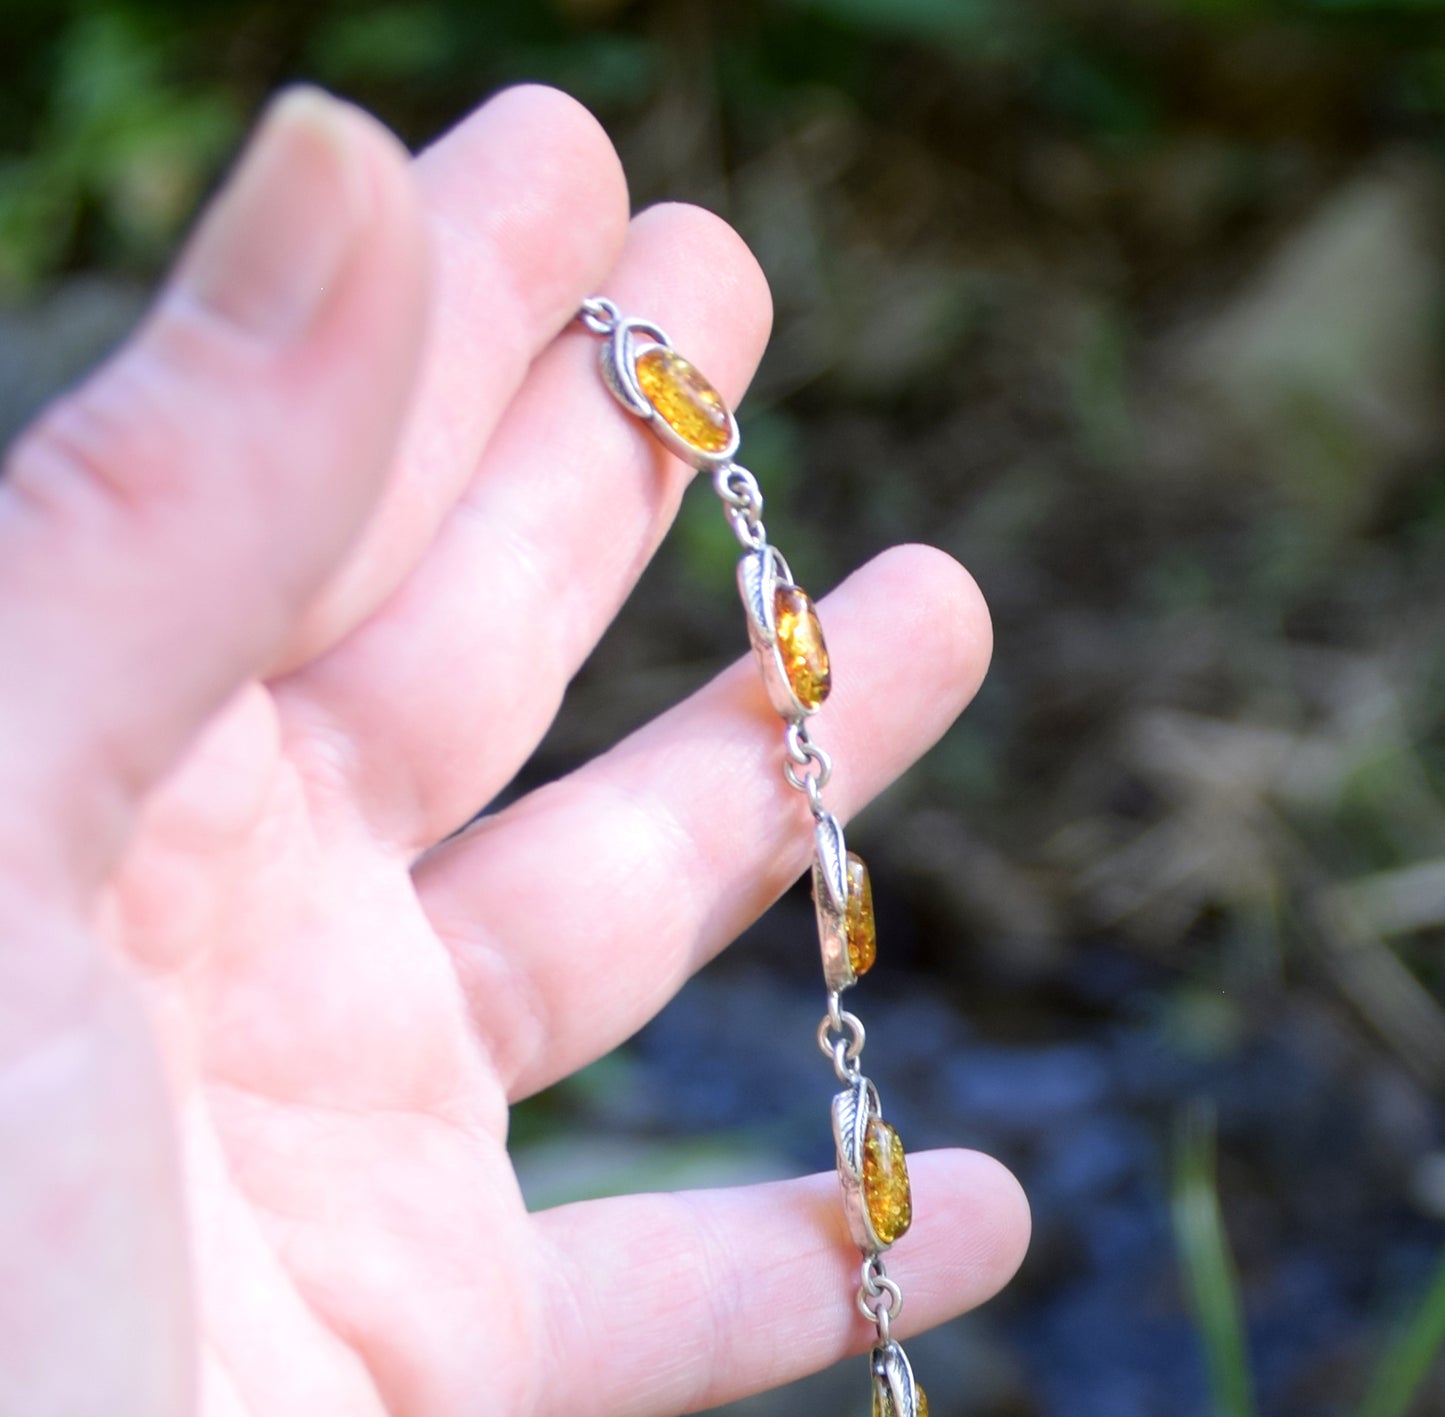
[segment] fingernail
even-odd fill
[[[354,120],[341,104],[316,88],[295,88],[274,100],[237,166],[202,221],[182,261],[177,278],[178,289],[247,336],[279,348],[300,338],[323,306],[368,215],[369,187],[358,150]]]

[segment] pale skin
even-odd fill
[[[779,729],[751,662],[742,662],[599,759],[444,842],[506,784],[537,743],[574,674],[667,530],[691,474],[611,399],[596,374],[596,341],[570,320],[583,296],[600,292],[655,320],[736,404],[762,350],[771,317],[764,277],[735,234],[701,210],[662,206],[630,219],[618,159],[593,119],[562,94],[526,88],[496,98],[415,161],[364,113],[307,90],[276,104],[140,330],[104,367],[47,411],[7,454],[0,502],[0,1411],[35,1417],[479,1417],[667,1417],[782,1383],[867,1347],[872,1332],[851,1306],[857,1271],[832,1175],[743,1189],[612,1199],[527,1214],[506,1152],[507,1108],[624,1041],[803,871],[811,844],[806,806],[780,779]],[[972,580],[943,554],[915,546],[883,554],[821,602],[838,681],[816,731],[838,760],[829,804],[846,819],[938,739],[980,684],[991,648],[987,614]],[[914,1154],[915,1227],[889,1259],[908,1301],[896,1332],[905,1337],[980,1303],[1008,1280],[1027,1244],[1027,1206],[1006,1170],[974,1152]]]

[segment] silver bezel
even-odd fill
[[[841,825],[831,814],[825,813],[818,821],[815,831],[816,854],[812,870],[812,882],[825,982],[829,990],[839,992],[855,984],[858,977],[852,966],[847,949],[847,849]]]
[[[758,659],[765,687],[773,708],[784,719],[794,722],[817,713],[817,707],[808,706],[798,699],[790,685],[777,639],[775,616],[775,596],[780,588],[798,589],[784,556],[770,544],[744,554],[738,565],[739,592],[746,612],[750,641]]]
[[[873,1348],[871,1364],[875,1386],[884,1401],[881,1405],[887,1417],[917,1417],[919,1406],[918,1386],[906,1354],[898,1343],[891,1341]]]
[[[661,328],[646,319],[629,318],[619,321],[600,349],[600,362],[603,379],[616,398],[631,412],[648,422],[654,434],[667,449],[698,470],[712,471],[732,461],[740,445],[740,432],[731,408],[723,404],[728,421],[729,438],[725,447],[715,452],[701,450],[682,438],[657,411],[638,383],[635,366],[639,358],[651,349],[660,348],[675,352],[672,342]]]
[[[868,1124],[880,1114],[877,1093],[873,1083],[861,1076],[855,1085],[834,1097],[832,1112],[838,1171],[850,1236],[859,1250],[868,1253],[880,1253],[891,1247],[879,1239],[870,1220],[863,1191],[863,1171]]]

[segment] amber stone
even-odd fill
[[[911,1224],[911,1192],[903,1143],[895,1130],[889,1124],[874,1118],[868,1124],[865,1140],[862,1182],[863,1198],[874,1233],[883,1246],[890,1245],[903,1236]]]
[[[638,384],[655,410],[680,438],[703,453],[719,453],[728,446],[732,432],[729,412],[720,394],[694,366],[671,350],[657,346],[644,352],[636,361],[635,368]]]
[[[795,585],[777,588],[774,603],[776,638],[788,682],[794,696],[807,709],[817,709],[826,698],[831,686],[829,659],[820,623],[811,599]]]
[[[875,1384],[873,1403],[873,1417],[895,1417],[894,1405],[883,1384]],[[916,1390],[918,1402],[917,1411],[918,1417],[929,1417],[929,1412],[926,1394],[922,1387],[918,1386]]]
[[[846,948],[849,961],[854,973],[861,976],[873,966],[877,952],[876,929],[869,873],[860,856],[848,851],[846,861],[847,891],[845,921]]]

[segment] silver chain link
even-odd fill
[[[589,297],[583,301],[578,313],[578,318],[592,333],[602,336],[608,336],[612,334],[621,320],[620,310],[616,303],[604,297]]]
[[[735,463],[729,463],[718,469],[714,476],[714,489],[721,500],[736,538],[746,550],[758,551],[768,544],[766,531],[762,522],[763,497],[755,476],[748,470]]]
[[[903,1296],[899,1285],[888,1277],[883,1259],[878,1253],[866,1256],[860,1268],[860,1283],[855,1302],[863,1317],[876,1326],[880,1344],[889,1343],[891,1335],[891,1322],[902,1312]]]
[[[833,1062],[835,1072],[841,1082],[850,1086],[856,1085],[863,1076],[857,1062],[866,1042],[866,1031],[862,1022],[857,1016],[846,1010],[836,1010],[831,1008],[820,1024],[817,1035],[820,1051]],[[837,1013],[836,1024],[833,1016]]]
[[[806,795],[811,813],[816,820],[821,820],[827,813],[821,794],[831,779],[833,768],[831,755],[812,740],[806,721],[800,719],[789,723],[785,731],[786,760],[783,764],[783,775],[790,786]]]

